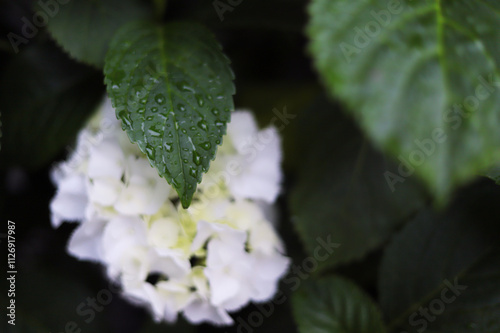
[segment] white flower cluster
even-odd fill
[[[250,112],[234,112],[223,145],[188,209],[183,209],[178,202],[177,194],[149,163],[146,157],[129,140],[116,119],[110,103],[107,98],[98,113],[80,133],[75,151],[69,159],[56,167],[51,175],[58,190],[51,204],[52,224],[57,227],[64,221],[80,222],[69,242],[68,251],[78,259],[100,262],[106,267],[108,276],[122,285],[124,295],[132,301],[150,308],[156,320],[175,321],[180,312],[192,323],[208,322],[220,325],[232,324],[233,320],[227,313],[237,310],[251,301],[260,302],[269,300],[276,292],[279,278],[283,276],[289,266],[289,259],[283,256],[284,248],[270,221],[271,203],[277,198],[281,177],[280,163],[281,158],[279,137],[274,127],[259,131]]]

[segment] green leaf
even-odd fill
[[[380,311],[370,298],[360,289],[353,283],[345,279],[336,276],[332,276],[316,280],[306,280],[292,297],[293,311],[295,320],[299,326],[299,332],[304,333],[381,333],[386,331],[382,320]]]
[[[498,47],[500,19],[500,3],[492,0],[476,1],[393,1],[378,0],[347,1],[314,0],[309,8],[311,19],[307,31],[311,40],[310,49],[319,72],[332,94],[346,103],[370,138],[379,146],[410,166],[411,172],[418,174],[441,201],[445,201],[449,193],[457,186],[471,179],[500,159],[498,144],[500,140],[500,93],[498,95],[500,54]]]
[[[56,47],[49,44],[40,45],[34,44],[26,48],[9,62],[5,72],[0,81],[1,121],[3,125],[1,151],[2,157],[2,167],[9,165],[19,165],[30,168],[37,168],[45,165],[59,153],[68,144],[75,138],[78,131],[95,109],[96,106],[103,97],[104,91],[101,74],[91,68],[75,63]]]
[[[38,10],[47,14],[49,18],[47,27],[52,36],[71,56],[80,61],[102,68],[104,64],[105,55],[112,38],[118,29],[127,22],[138,19],[144,19],[152,15],[151,8],[140,0],[102,0],[98,1],[80,0],[72,0],[64,4],[58,4],[57,1],[49,2],[38,1]]]
[[[497,332],[500,328],[500,248],[499,244],[500,228],[498,221],[500,220],[500,189],[491,182],[486,181],[468,190],[445,212],[438,214],[431,211],[423,211],[395,237],[386,250],[381,265],[379,277],[379,292],[381,305],[388,320],[392,332],[399,332],[403,329],[410,333],[421,332],[426,329],[430,332]],[[430,319],[426,319],[427,312]]]
[[[211,33],[199,25],[181,22],[159,26],[146,22],[137,22],[121,29],[113,40],[106,58],[105,70],[107,89],[117,113],[132,142],[136,142],[159,172],[177,191],[184,207],[188,207],[204,172],[208,171],[210,160],[214,160],[217,147],[222,141],[231,112],[234,108],[232,96],[235,92],[233,81],[234,75],[229,66],[229,61]]]
[[[357,127],[335,107],[320,101],[307,112],[302,113],[294,120],[303,126],[298,128],[296,142],[302,142],[303,146],[297,154],[302,157],[298,168],[296,183],[291,192],[290,205],[294,223],[308,253],[314,257],[319,243],[318,238],[340,244],[328,258],[318,261],[320,270],[362,258],[370,251],[378,247],[390,237],[393,231],[421,206],[425,199],[424,192],[409,178],[392,189],[385,176],[387,172],[397,173],[397,167],[367,143]]]

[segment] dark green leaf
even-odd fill
[[[110,42],[119,27],[128,22],[137,19],[144,19],[151,15],[151,11],[144,1],[136,0],[103,0],[99,1],[81,0],[72,0],[64,4],[60,4],[56,2],[38,1],[38,10],[45,13],[49,16],[48,29],[57,42],[73,57],[78,60],[102,68],[106,52]]]
[[[210,161],[214,159],[217,147],[222,141],[231,112],[234,108],[232,96],[235,92],[232,73],[227,57],[221,52],[220,47],[210,32],[198,25],[190,23],[171,23],[160,27],[147,22],[137,22],[121,29],[114,39],[106,59],[105,70],[107,89],[120,119],[132,142],[136,142],[159,172],[177,191],[184,207],[189,206],[197,185],[201,181],[203,172],[208,170]]]
[[[353,123],[333,107],[325,103],[319,103],[306,113],[315,115],[309,118],[303,113],[294,120],[302,125],[297,132],[297,142],[302,142],[305,146],[300,153],[302,157],[295,186],[291,191],[290,206],[297,231],[310,255],[314,256],[318,244],[318,238],[341,244],[327,259],[319,260],[320,269],[332,267],[340,263],[345,263],[361,258],[387,240],[395,228],[399,225],[421,206],[424,200],[423,192],[415,183],[408,179],[392,188],[386,177],[388,172],[397,173],[397,168],[367,143]]]
[[[431,211],[423,211],[397,235],[387,249],[381,265],[379,281],[379,291],[382,307],[391,325],[392,332],[399,332],[403,329],[410,333],[421,332],[426,329],[430,332],[498,332],[500,328],[500,249],[499,245],[500,231],[499,223],[500,219],[500,189],[490,181],[485,182],[469,190],[451,206],[447,212],[437,214]]]
[[[37,168],[49,162],[66,145],[73,139],[88,117],[92,114],[97,104],[102,98],[104,91],[101,75],[92,69],[74,62],[58,49],[49,45],[32,45],[13,58],[9,64],[0,82],[0,97],[2,110],[1,121],[3,126],[2,149],[3,160],[1,166],[16,164],[31,168]]]
[[[500,93],[498,95],[500,54],[498,46],[500,19],[500,2],[491,0],[477,1],[390,1],[380,0],[346,1],[314,0],[310,6],[311,22],[307,29],[311,42],[310,49],[315,59],[316,66],[331,92],[347,104],[371,139],[379,146],[410,165],[411,172],[421,176],[439,200],[444,201],[453,188],[471,179],[500,159],[498,144],[500,140]]]
[[[345,279],[338,277],[329,277],[316,280],[306,280],[292,297],[293,311],[295,319],[299,326],[300,333],[381,333],[386,331],[382,320],[380,311],[370,298],[360,289],[353,283]]]

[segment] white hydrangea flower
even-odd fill
[[[52,225],[57,228],[63,221],[80,222],[69,240],[68,252],[79,259],[99,262],[105,267],[109,277],[121,284],[124,296],[132,302],[149,308],[157,321],[175,321],[181,312],[191,323],[209,322],[218,325],[228,325],[234,323],[229,313],[239,309],[251,302],[263,302],[271,299],[277,290],[278,281],[288,269],[289,259],[285,257],[283,244],[274,230],[269,215],[271,204],[277,197],[281,180],[281,163],[280,140],[275,129],[271,128],[259,131],[250,112],[235,112],[226,137],[215,161],[188,210],[179,206],[177,194],[149,163],[146,157],[129,140],[116,119],[110,103],[107,99],[98,113],[79,134],[75,151],[68,160],[55,167],[52,176],[58,191],[51,203]]]

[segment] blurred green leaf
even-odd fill
[[[49,44],[41,45],[34,44],[29,46],[12,59],[0,81],[1,121],[3,125],[2,150],[2,168],[6,165],[20,165],[30,168],[37,168],[46,164],[58,154],[64,146],[70,143],[103,96],[102,76],[97,72],[85,66],[74,63],[63,53]]]
[[[305,282],[292,297],[293,311],[295,320],[298,324],[300,333],[382,333],[386,331],[382,320],[380,311],[370,298],[359,288],[351,282],[343,278],[332,276],[315,280],[309,280]]]
[[[400,159],[404,159],[425,182],[439,200],[444,201],[455,187],[468,181],[500,159],[498,144],[500,140],[500,93],[498,95],[500,54],[498,46],[500,18],[500,3],[496,1],[390,1],[380,0],[346,1],[314,0],[309,8],[311,19],[307,32],[311,40],[310,49],[321,76],[331,92],[347,104],[366,132],[376,144]]]
[[[55,39],[71,56],[80,61],[102,68],[104,64],[105,55],[112,38],[118,29],[124,24],[132,20],[148,18],[151,14],[151,9],[142,0],[103,0],[99,1],[79,0],[72,0],[64,4],[59,4],[55,1],[49,2],[37,1],[37,9],[45,13],[50,17],[48,21],[48,30]]]
[[[232,81],[234,76],[229,66],[229,60],[221,51],[220,46],[209,31],[198,25],[190,23],[171,23],[161,27],[147,22],[138,22],[122,28],[114,39],[106,59],[105,70],[107,89],[117,113],[132,142],[136,142],[159,172],[177,191],[183,206],[188,207],[204,172],[208,171],[210,161],[214,159],[217,147],[222,141],[231,112],[234,108],[232,95],[236,92]]]
[[[468,190],[445,212],[438,214],[428,210],[422,212],[395,237],[386,250],[383,258],[379,275],[379,290],[381,305],[390,324],[391,332],[399,332],[403,329],[410,333],[426,331],[431,332],[498,332],[500,328],[500,223],[500,188],[488,181],[484,183]]]
[[[297,132],[297,142],[302,143],[301,155],[302,159],[298,167],[295,185],[292,189],[289,203],[294,223],[307,251],[311,256],[317,256],[315,249],[320,245],[318,238],[340,244],[329,256],[321,260],[317,257],[319,270],[360,259],[387,240],[395,229],[424,204],[425,197],[422,190],[413,181],[408,179],[393,190],[383,174],[387,172],[396,172],[397,167],[369,145],[351,121],[329,104],[319,100],[308,112],[303,113],[294,120],[301,125]],[[306,117],[307,113],[314,116]]]

